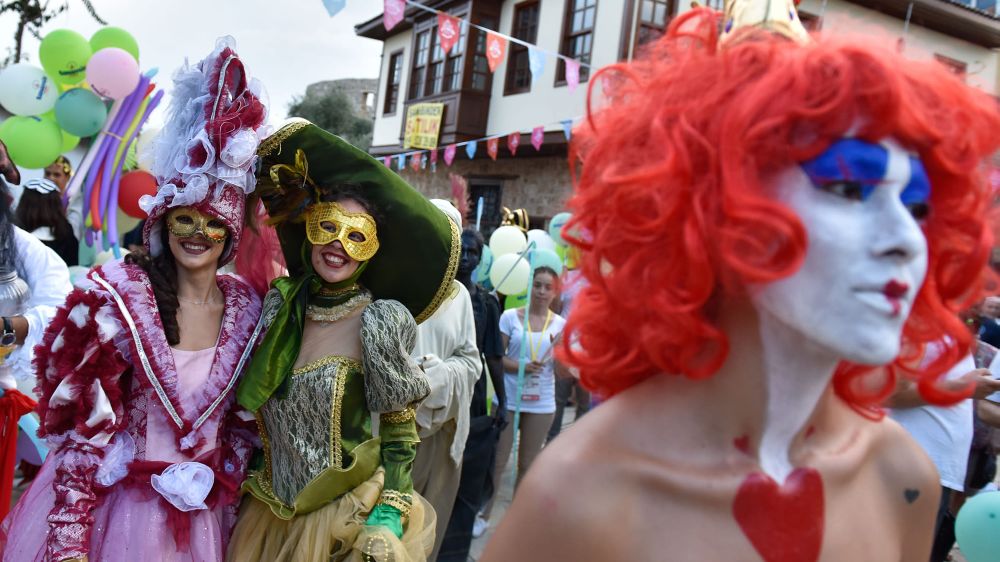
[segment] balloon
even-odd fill
[[[34,116],[13,116],[4,121],[0,126],[0,138],[8,147],[10,158],[16,165],[30,169],[40,169],[52,164],[61,153],[62,141],[62,135],[58,126],[51,121]]]
[[[160,132],[160,127],[150,126],[143,129],[136,142],[136,154],[138,166],[141,170],[151,171],[152,169],[155,157],[155,140]]]
[[[980,493],[967,500],[959,512],[955,524],[955,533],[961,552],[969,562],[988,562],[997,560],[997,556],[1000,551],[1000,492],[995,491]]]
[[[113,26],[109,26],[101,29],[94,33],[91,37],[89,43],[93,52],[95,53],[105,48],[114,47],[121,49],[127,52],[138,62],[139,58],[139,47],[137,42],[133,36],[125,30],[121,28]]]
[[[519,253],[523,251],[527,245],[525,236],[520,229],[514,226],[501,226],[494,231],[490,238],[489,245],[495,259],[511,253]]]
[[[66,153],[71,151],[77,147],[80,141],[80,137],[76,136],[70,134],[65,131],[61,131],[63,141],[61,149],[61,153]]]
[[[59,29],[48,33],[43,39],[39,47],[39,59],[47,75],[60,84],[77,84],[85,77],[85,70],[92,53],[90,44],[83,36],[76,32],[68,29]]]
[[[543,249],[553,251],[555,250],[555,243],[548,233],[542,230],[536,229],[527,231],[527,238],[528,242],[535,242],[535,249]]]
[[[527,290],[517,295],[506,295],[504,302],[504,310],[508,310],[527,306]]]
[[[59,94],[57,86],[44,72],[41,68],[25,63],[18,63],[6,67],[0,74],[0,104],[12,114],[24,116],[39,115],[51,110],[55,104]]]
[[[562,237],[561,233],[562,229],[572,216],[570,212],[561,212],[551,218],[549,225],[548,232],[551,237],[557,244],[566,245],[566,241]]]
[[[479,264],[473,272],[472,276],[473,282],[482,284],[489,281],[489,275],[494,259],[493,253],[489,246],[483,246],[482,253]]]
[[[56,103],[55,110],[57,121],[60,127],[70,134],[81,137],[91,136],[99,132],[104,124],[107,117],[107,108],[102,100],[93,92],[80,88],[75,88],[62,94]]]
[[[127,97],[138,85],[140,78],[139,68],[135,58],[124,50],[116,47],[108,47],[94,53],[87,65],[86,75],[87,81],[95,92],[105,97],[117,100]]]
[[[156,196],[157,184],[155,177],[146,171],[137,170],[125,174],[121,178],[119,187],[118,204],[122,211],[129,216],[142,219],[148,215],[138,206],[139,199],[144,195]]]
[[[527,291],[531,273],[528,261],[514,253],[508,253],[496,258],[490,273],[490,279],[497,291],[506,295],[517,294]]]
[[[536,269],[540,267],[547,267],[555,271],[556,275],[561,275],[563,270],[563,263],[561,258],[557,255],[555,251],[546,249],[534,250],[530,253],[532,266]]]

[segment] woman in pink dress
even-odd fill
[[[36,354],[41,425],[39,433],[49,439],[52,451],[35,481],[0,528],[4,561],[58,560],[221,561],[236,514],[238,492],[255,437],[252,417],[236,410],[234,392],[260,312],[260,298],[246,282],[235,276],[217,274],[217,269],[234,258],[242,234],[246,193],[252,191],[257,132],[266,117],[258,85],[248,80],[229,40],[220,40],[214,53],[195,67],[183,67],[175,77],[174,102],[157,150],[158,194],[141,203],[149,214],[144,231],[145,252],[93,269],[84,288],[75,289],[53,320]]]

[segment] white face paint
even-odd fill
[[[776,181],[775,198],[798,214],[808,234],[808,246],[802,267],[790,277],[752,288],[752,301],[761,314],[765,314],[840,359],[866,365],[889,364],[899,353],[901,331],[927,271],[927,244],[915,216],[929,197],[929,186],[921,163],[889,138],[876,145],[853,139],[842,139],[816,160],[785,170]]]

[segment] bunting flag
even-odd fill
[[[391,156],[387,156],[383,158],[383,162],[386,167],[390,169],[391,169],[392,163],[391,165],[392,158]]]
[[[469,159],[474,159],[476,153],[477,147],[477,141],[469,141],[465,147],[467,155]]]
[[[496,68],[503,59],[505,55],[506,51],[507,40],[503,37],[490,31],[487,35],[486,46],[486,51],[489,68],[491,72],[495,72]]]
[[[577,60],[569,59],[565,61],[565,76],[569,93],[573,93],[579,85],[580,77],[579,73],[580,69],[580,64]]]
[[[538,126],[532,129],[531,138],[531,142],[535,149],[539,152],[544,140],[544,126]]]
[[[488,154],[493,161],[497,160],[499,141],[499,137],[494,137],[487,140],[487,150]]]
[[[507,146],[512,156],[516,155],[517,148],[519,147],[521,136],[521,132],[515,132],[508,135],[507,140]]]
[[[328,12],[329,16],[332,17],[341,11],[345,6],[347,0],[323,0],[323,3]]]
[[[539,80],[544,72],[545,66],[545,54],[541,51],[533,47],[528,47],[529,65],[532,78],[532,82]]]
[[[438,150],[437,148],[430,150],[430,162],[432,169],[436,169],[436,164],[438,160]]]
[[[444,160],[447,166],[451,166],[453,162],[456,155],[456,144],[451,144],[445,147],[444,156]]]
[[[384,0],[383,24],[386,30],[388,31],[392,29],[403,20],[406,4],[406,0]]]
[[[571,140],[572,128],[573,123],[572,119],[568,119],[560,122],[563,128],[564,135],[567,141]]]
[[[438,13],[437,18],[438,24],[437,26],[441,49],[445,53],[449,53],[460,38],[461,26],[461,21],[454,16],[443,13]]]
[[[406,154],[401,154],[397,156],[397,170],[401,171],[405,169],[406,161]]]
[[[421,154],[413,154],[411,158],[410,166],[413,171],[418,171],[422,168],[421,163],[423,158]]]

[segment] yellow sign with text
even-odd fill
[[[409,148],[432,149],[437,148],[438,139],[444,107],[444,103],[420,103],[410,105],[407,110],[403,145],[404,149]]]

